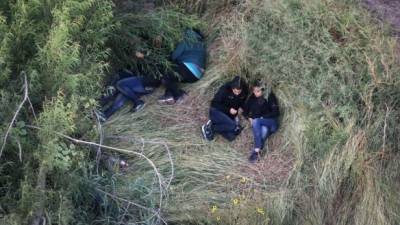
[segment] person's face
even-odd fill
[[[261,87],[254,87],[253,90],[253,94],[256,96],[254,97],[259,97],[263,95],[263,91]]]
[[[242,90],[241,89],[233,88],[232,90],[235,96],[236,95],[237,96],[241,94]]]

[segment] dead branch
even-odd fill
[[[57,132],[53,132],[57,135],[67,139],[75,143],[99,147],[115,151],[121,153],[131,155],[135,155],[144,158],[152,167],[158,179],[159,186],[160,192],[159,202],[159,206],[160,210],[162,208],[163,194],[163,184],[162,177],[154,163],[154,162],[144,155],[138,152],[137,152],[130,150],[113,147],[104,145],[101,145],[97,143],[85,141],[73,138],[64,134]],[[41,130],[42,128],[36,126],[28,125],[26,127],[33,129]]]
[[[23,74],[24,74],[24,97],[22,101],[19,105],[13,117],[7,130],[3,139],[3,143],[2,146],[0,150],[0,158],[1,158],[3,150],[4,150],[7,140],[9,133],[10,132],[13,125],[20,111],[27,100],[28,96],[28,85],[27,78],[25,72],[20,73]]]
[[[107,136],[106,138],[121,140],[129,141],[134,142],[139,142],[138,139],[140,139],[141,144],[142,142],[142,149],[141,147],[142,154],[144,149],[145,143],[152,144],[160,145],[164,146],[164,147],[166,151],[167,152],[171,167],[171,174],[167,186],[166,184],[166,189],[168,189],[172,180],[174,176],[175,171],[174,170],[174,164],[172,159],[172,155],[168,146],[166,142],[164,141],[160,141],[152,140],[154,141],[145,140],[141,137],[127,136]]]

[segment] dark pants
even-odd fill
[[[172,72],[168,73],[163,76],[163,85],[164,83],[166,89],[165,91],[165,95],[171,95],[176,99],[180,97],[184,92],[178,87],[178,82],[185,83],[193,83],[199,80],[198,79],[194,74],[193,76],[192,72],[182,63],[178,63],[173,66],[173,70],[180,76],[176,76],[176,74]]]
[[[257,119],[253,119],[252,127],[254,139],[254,147],[257,148],[262,149],[264,146],[265,142],[270,135],[277,131],[278,127],[278,122],[274,119],[255,118]]]
[[[237,132],[235,132],[236,126],[236,121],[224,113],[216,109],[211,107],[209,113],[209,117],[212,122],[212,128],[213,132],[220,134],[229,141],[233,141],[236,137],[237,136]]]
[[[104,113],[107,118],[108,118],[114,113],[118,110],[123,107],[127,100],[131,100],[135,105],[139,104],[141,102],[140,97],[141,96],[147,94],[140,77],[130,77],[121,80],[116,83],[116,87],[120,94],[118,95],[112,104]]]

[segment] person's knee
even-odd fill
[[[230,142],[234,141],[236,139],[236,135],[232,133],[227,133],[229,134],[224,135],[225,139]]]
[[[252,127],[255,128],[260,126],[260,119],[256,118],[258,119],[253,119],[252,123]]]
[[[268,127],[264,126],[263,125],[261,129],[262,137],[265,138],[269,135],[268,134],[269,130]]]
[[[120,80],[116,82],[118,83],[115,84],[116,89],[117,88],[120,92],[123,87],[124,85],[124,80]]]

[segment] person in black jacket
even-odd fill
[[[258,159],[259,153],[263,148],[265,142],[270,135],[277,131],[279,126],[278,121],[280,115],[278,102],[276,97],[272,91],[270,93],[267,99],[264,98],[264,89],[260,81],[256,81],[253,87],[253,93],[246,102],[243,115],[248,118],[251,124],[254,138],[254,149],[251,154],[249,158],[249,162],[254,162]]]
[[[241,128],[239,124],[238,115],[241,112],[247,97],[247,86],[241,77],[237,76],[231,81],[222,86],[215,95],[211,102],[211,105],[209,115],[210,120],[206,124],[202,126],[202,132],[205,139],[209,141],[213,140],[215,132],[216,133],[220,134],[229,141],[233,141],[240,132]]]
[[[159,103],[168,103],[172,104],[178,101],[184,97],[185,92],[178,87],[178,82],[185,83],[193,83],[197,81],[202,78],[205,71],[206,61],[206,47],[204,41],[204,37],[197,31],[188,28],[185,32],[183,41],[179,42],[174,51],[171,55],[171,60],[173,64],[172,68],[174,72],[166,73],[163,77],[163,83],[166,89],[164,95],[159,98]]]

